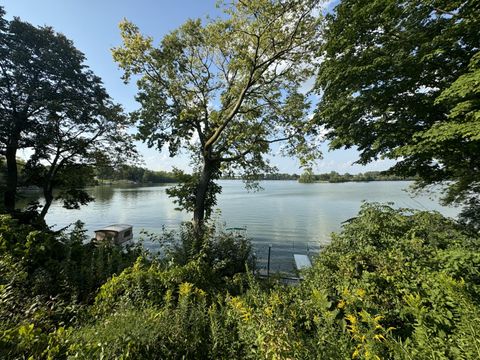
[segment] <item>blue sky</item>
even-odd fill
[[[94,72],[103,79],[106,88],[115,101],[122,104],[128,112],[138,107],[134,99],[136,88],[134,84],[125,85],[121,79],[122,72],[118,69],[111,56],[110,49],[121,44],[118,24],[123,18],[127,18],[138,26],[144,34],[150,35],[158,43],[165,34],[179,26],[189,18],[202,18],[219,14],[219,10],[215,5],[217,0],[139,0],[133,1],[117,0],[3,0],[1,4],[6,10],[8,19],[16,16],[35,25],[47,25],[64,34],[73,41],[76,47],[86,55],[87,63]],[[367,166],[351,165],[357,158],[357,152],[351,149],[347,150],[328,151],[328,143],[322,146],[324,158],[318,161],[314,172],[328,172],[332,171],[356,173],[372,170],[383,170],[389,167],[393,162],[385,160],[372,163]],[[148,168],[156,170],[169,170],[174,166],[188,170],[188,157],[180,156],[173,159],[169,158],[167,153],[160,153],[154,149],[150,149],[139,143],[138,147]],[[280,172],[297,173],[301,172],[295,159],[288,159],[276,156],[270,161],[278,167]]]

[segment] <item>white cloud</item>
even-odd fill
[[[302,83],[299,89],[299,92],[305,95],[310,92],[313,88],[315,84],[315,80],[316,78],[317,77],[313,76],[311,77]]]

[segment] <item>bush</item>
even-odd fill
[[[480,328],[480,323],[470,321],[479,318],[480,310],[480,259],[478,235],[467,231],[456,223],[436,213],[396,210],[384,205],[363,205],[358,217],[345,226],[341,234],[334,234],[330,245],[320,254],[302,286],[304,297],[315,291],[326,295],[332,306],[332,311],[338,311],[339,324],[346,329],[354,346],[353,356],[361,355],[366,358],[374,356],[403,359],[416,358],[474,359],[479,357],[477,335]]]
[[[239,242],[227,234],[211,233],[200,254],[192,257],[189,241],[175,243],[167,253],[175,262],[139,256],[134,265],[113,276],[102,285],[93,305],[84,304],[80,309],[58,297],[30,297],[21,284],[32,281],[32,263],[19,261],[17,255],[4,253],[0,262],[2,274],[0,314],[0,352],[14,358],[56,358],[154,359],[158,358],[253,359],[352,359],[480,359],[478,335],[480,331],[480,246],[478,234],[436,213],[393,209],[387,205],[365,204],[357,217],[344,226],[340,233],[332,235],[332,242],[317,257],[313,267],[303,275],[305,279],[298,287],[275,286],[264,287],[250,275],[236,272],[245,269],[237,262],[227,263],[230,257],[244,258],[249,252],[248,243]],[[29,311],[17,300],[26,295],[29,304],[35,304]],[[43,256],[40,249],[30,252],[36,259]],[[180,239],[189,240],[186,228]],[[43,285],[36,289],[49,289]]]
[[[73,344],[69,348],[67,353],[77,358],[84,359],[102,358],[107,359],[169,359],[194,358],[200,354],[208,354],[208,310],[204,292],[189,283],[182,283],[176,290],[179,299],[174,299],[169,291],[164,294],[162,306],[154,307],[126,307],[105,317],[91,325],[87,325],[77,330],[70,331],[68,338],[68,343]]]
[[[47,229],[41,230],[25,224],[21,224],[7,215],[0,215],[0,353],[8,354],[10,358],[27,357],[28,353],[39,356],[48,345],[53,335],[62,328],[75,323],[83,311],[84,306],[92,301],[99,286],[114,274],[131,265],[141,252],[140,248],[133,248],[126,251],[110,246],[95,246],[91,243],[85,244],[86,239],[80,222],[69,232],[55,233]]]
[[[156,260],[168,267],[194,266],[196,270],[192,272],[197,275],[197,279],[184,279],[209,292],[214,291],[228,291],[232,293],[241,292],[245,282],[245,273],[249,271],[253,272],[255,268],[255,260],[250,239],[244,234],[225,231],[212,224],[206,225],[201,240],[196,237],[191,223],[187,222],[181,225],[178,231],[164,231],[160,234],[147,234],[150,240],[160,244],[161,251]],[[198,244],[202,244],[198,253]]]

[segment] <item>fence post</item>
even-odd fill
[[[272,245],[270,243],[268,251],[267,269],[267,278],[269,278],[270,266],[271,250]]]

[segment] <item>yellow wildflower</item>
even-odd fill
[[[352,356],[352,358],[355,358],[359,356],[360,354],[360,348],[358,345],[357,347],[353,353]]]
[[[356,292],[357,295],[361,298],[365,297],[366,293],[367,292],[363,289],[357,289]]]
[[[386,340],[385,339],[385,337],[384,336],[380,334],[377,334],[373,336],[374,339],[380,341]]]
[[[204,290],[200,289],[195,289],[195,293],[201,298],[202,298],[206,296],[206,292]]]
[[[352,325],[357,323],[357,318],[354,316],[356,315],[350,314],[345,317]]]
[[[185,283],[180,284],[179,289],[179,295],[180,297],[187,296],[191,293],[193,288],[193,284],[187,282],[183,282]]]

